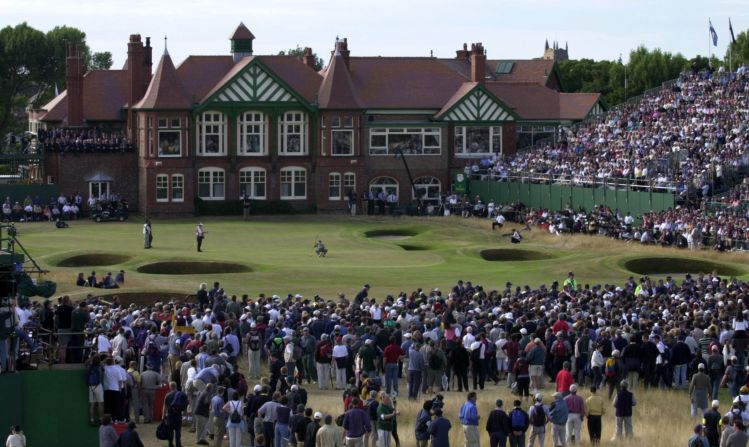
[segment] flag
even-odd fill
[[[57,84],[55,83],[54,87],[54,91],[55,97],[59,96],[59,92]]]
[[[717,33],[716,32],[710,20],[709,22],[709,30],[711,38],[713,45],[717,47],[718,39]]]
[[[732,43],[735,44],[736,42],[736,41],[730,18],[729,16],[729,29]]]

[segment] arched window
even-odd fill
[[[281,199],[286,200],[291,200],[306,199],[306,169],[299,167],[287,167],[282,169],[280,174],[281,178],[280,187],[281,185]]]
[[[412,193],[414,199],[418,199],[420,196],[423,201],[436,203],[439,202],[441,190],[441,183],[437,178],[428,176],[418,178],[414,181],[415,189]]]
[[[329,174],[329,200],[341,200],[341,174],[333,172]]]
[[[394,179],[390,177],[382,176],[384,177],[378,177],[374,179],[370,182],[369,189],[376,199],[381,191],[385,197],[391,194],[398,196],[398,190],[399,186],[398,182]]]
[[[201,199],[208,200],[224,200],[225,196],[225,174],[223,169],[211,167],[209,168],[203,168],[198,171],[198,194]]]
[[[251,199],[262,200],[266,199],[266,172],[264,168],[250,167],[248,168],[240,169],[240,196],[247,194]]]
[[[197,131],[198,145],[198,155],[205,156],[217,156],[226,155],[226,122],[224,114],[217,112],[204,112],[198,118],[198,127]]]
[[[239,155],[249,155],[258,156],[267,155],[268,151],[267,144],[267,115],[261,112],[250,111],[241,114],[237,119],[237,137],[238,151]]]

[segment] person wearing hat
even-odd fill
[[[585,414],[585,400],[577,394],[578,388],[577,384],[572,384],[569,388],[570,394],[565,397],[564,400],[568,408],[567,433],[567,441],[573,443],[581,443],[581,436],[582,420]]]
[[[327,390],[331,385],[331,365],[333,357],[333,346],[329,339],[328,334],[322,334],[320,342],[316,344],[315,353],[316,370],[318,381],[318,386],[320,390]]]
[[[552,446],[566,446],[567,435],[566,431],[566,427],[569,417],[569,410],[561,392],[557,392],[553,394],[553,399],[554,399],[549,408],[549,418],[552,423]]]
[[[197,252],[202,252],[202,244],[206,233],[205,231],[202,223],[199,223],[196,228]]]
[[[307,426],[305,434],[304,443],[304,447],[316,447],[316,436],[321,427],[321,424],[323,417],[322,413],[318,411],[314,413],[313,419]]]
[[[703,421],[702,422],[705,428],[704,433],[711,445],[719,445],[721,432],[720,431],[720,424],[722,416],[719,410],[720,403],[718,399],[712,401],[711,409],[704,413]]]
[[[704,434],[704,428],[701,424],[697,424],[694,428],[694,434],[689,438],[688,443],[688,447],[710,447],[709,441]]]
[[[503,408],[503,402],[501,399],[497,399],[495,403],[495,407],[488,416],[485,428],[489,435],[490,443],[491,447],[505,446],[511,427],[510,421],[509,417]]]
[[[620,388],[613,402],[615,410],[616,422],[616,431],[611,441],[619,440],[625,437],[630,438],[634,437],[632,421],[633,409],[637,403],[634,394],[628,390],[629,386],[627,380],[622,380],[620,384]]]
[[[708,403],[711,399],[711,389],[710,378],[705,372],[706,368],[704,363],[700,363],[698,366],[698,372],[693,375],[689,388],[689,393],[691,404],[691,414],[692,418],[697,418],[708,409]]]
[[[543,397],[541,393],[537,393],[535,396],[535,400],[528,412],[530,424],[531,432],[528,445],[529,447],[533,447],[535,440],[538,439],[539,446],[543,447],[544,443],[546,430],[546,425],[549,420],[548,410],[543,403]]]

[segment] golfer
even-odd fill
[[[203,227],[203,223],[199,223],[197,226],[196,230],[197,250],[198,252],[202,252],[202,243],[206,233]]]
[[[152,248],[152,244],[153,236],[151,223],[150,219],[146,219],[143,227],[144,245],[144,249],[148,249]]]

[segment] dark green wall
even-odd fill
[[[6,197],[10,197],[14,201],[18,201],[22,203],[24,199],[28,196],[30,196],[32,200],[37,195],[44,205],[48,202],[50,197],[58,197],[60,192],[58,185],[40,184],[41,185],[31,184],[0,184],[0,198],[4,201]]]
[[[22,425],[29,446],[44,446],[67,447],[94,446],[98,445],[98,430],[88,424],[88,391],[85,381],[85,371],[80,369],[68,371],[25,371],[18,374],[3,375],[0,379],[0,395],[2,399],[0,406],[0,428],[6,430],[12,425]]]
[[[662,211],[675,206],[674,194],[656,192],[634,191],[628,189],[590,188],[562,185],[532,184],[528,183],[480,181],[473,180],[469,184],[470,197],[479,195],[485,203],[492,199],[498,204],[507,204],[519,201],[532,208],[544,208],[557,211],[570,207],[577,209],[581,207],[588,210],[598,205],[605,205],[622,213],[631,212],[633,216],[639,217],[644,213],[652,211]]]

